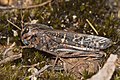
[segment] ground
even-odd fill
[[[112,46],[105,50],[103,51],[107,54],[99,61],[95,61],[91,59],[89,59],[85,61],[85,59],[81,60],[75,59],[61,59],[65,61],[66,61],[67,67],[66,65],[68,74],[64,71],[53,71],[52,69],[48,70],[46,70],[42,73],[41,73],[39,77],[37,76],[38,79],[49,80],[47,79],[52,80],[56,79],[61,80],[72,80],[77,78],[86,79],[90,77],[97,72],[97,71],[99,67],[98,66],[102,67],[109,56],[111,54],[117,54],[119,58],[119,56],[120,38],[120,16],[119,18],[120,12],[119,14],[120,5],[118,0],[99,0],[95,1],[91,0],[84,1],[86,0],[54,0],[50,1],[42,0],[34,0],[33,2],[30,0],[26,0],[26,4],[21,1],[19,5],[16,1],[12,3],[7,3],[2,5],[1,0],[0,3],[2,7],[0,7],[0,59],[1,61],[6,58],[12,55],[12,56],[15,55],[22,54],[22,58],[21,55],[16,60],[10,61],[6,63],[1,63],[0,68],[0,79],[6,80],[7,79],[11,80],[22,79],[29,79],[29,76],[33,74],[32,73],[30,69],[39,70],[46,65],[48,65],[52,63],[50,55],[46,55],[46,53],[40,51],[33,48],[22,49],[21,46],[25,46],[24,45],[21,40],[20,35],[21,31],[20,30],[25,23],[35,23],[35,22],[47,25],[52,27],[57,30],[62,30],[81,33],[102,36],[106,37],[112,40],[113,42]],[[120,75],[119,68],[118,66],[112,78],[114,80],[120,80]],[[81,70],[80,71],[77,69],[82,69],[84,68],[88,71]],[[14,42],[16,43],[14,46],[10,47]],[[71,71],[69,72],[70,67],[73,67]],[[89,25],[91,24],[95,29],[95,30]],[[5,52],[7,49],[11,49],[6,52]],[[73,64],[76,63],[80,63],[76,65]],[[118,60],[118,65],[119,67],[119,59]],[[21,6],[23,7],[21,10]],[[45,3],[43,4],[40,3]],[[13,6],[12,8],[10,7]],[[28,6],[33,6],[31,7]],[[13,24],[10,23],[12,22]],[[94,64],[99,64],[97,65]]]

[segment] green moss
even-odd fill
[[[22,79],[24,77],[26,69],[25,71],[25,69],[21,69],[20,66],[20,65],[15,66],[17,65],[11,65],[9,62],[8,64],[1,66],[0,67],[0,79],[3,80],[13,80]]]

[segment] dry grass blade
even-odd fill
[[[0,64],[4,64],[10,61],[13,61],[22,57],[22,52],[21,54],[15,55],[13,55],[4,59],[0,61]]]
[[[20,28],[9,20],[7,18],[7,21],[18,29],[21,30],[21,28]]]
[[[4,57],[7,53],[9,51],[14,47],[16,43],[14,42],[11,46],[2,53],[2,54]]]
[[[0,6],[1,11],[2,10],[6,10],[17,9],[22,9],[20,10],[26,9],[30,9],[43,6],[51,2],[51,0],[49,0],[40,4],[31,6],[25,7],[4,7]]]
[[[98,33],[96,29],[94,27],[87,18],[86,20],[91,27],[95,32],[98,36]]]

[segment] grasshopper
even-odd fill
[[[78,33],[65,31],[60,30],[56,30],[51,27],[48,26],[43,24],[28,24],[24,26],[21,33],[21,39],[25,46],[30,47],[28,48],[33,48],[50,53],[51,54],[57,56],[59,55],[61,57],[75,57],[88,56],[101,57],[101,53],[103,53],[103,51],[101,51],[111,46],[112,42],[110,39],[103,37],[92,35]]]

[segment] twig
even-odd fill
[[[24,65],[21,67],[34,67],[39,65],[40,63],[38,61],[38,63],[31,65]]]
[[[13,61],[22,57],[22,52],[21,54],[15,55],[13,55],[4,59],[0,61],[0,64],[4,64],[10,61]]]
[[[48,68],[53,66],[51,65],[46,65],[37,72],[30,76],[28,77],[31,78],[36,76],[40,76],[38,75],[47,69]]]
[[[96,29],[94,27],[87,18],[86,20],[91,27],[95,32],[98,36],[98,33]]]
[[[7,18],[7,21],[18,29],[21,30],[21,28],[20,28],[9,20]]]
[[[9,45],[10,41],[10,37],[8,35],[7,40],[7,45]]]
[[[15,41],[11,46],[2,53],[3,56],[5,56],[9,50],[11,50],[15,45]]]
[[[31,6],[25,7],[0,7],[1,10],[5,10],[16,9],[22,9],[20,10],[26,9],[30,9],[38,7],[41,7],[51,2],[51,0],[49,0],[40,4]]]

